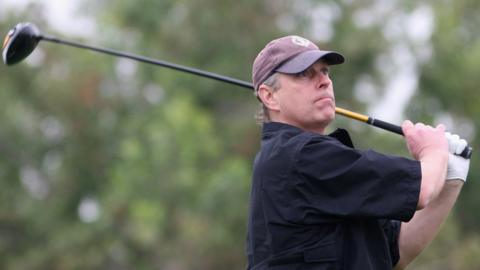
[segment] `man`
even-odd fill
[[[432,127],[405,121],[402,126],[407,146],[413,159],[380,154],[374,151],[355,150],[347,132],[340,129],[329,135],[324,134],[326,128],[335,116],[335,101],[332,82],[329,76],[329,66],[344,63],[344,57],[335,52],[321,50],[309,40],[296,36],[288,36],[271,41],[257,56],[253,65],[253,81],[257,98],[261,101],[263,108],[263,130],[261,148],[255,159],[253,175],[247,241],[248,269],[398,269],[402,269],[416,257],[432,240],[452,207],[468,174],[469,160],[450,154],[460,153],[468,143],[457,136],[446,133],[443,125]]]

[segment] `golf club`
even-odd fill
[[[130,53],[122,52],[104,48],[96,47],[59,39],[54,37],[43,35],[37,27],[31,23],[19,23],[12,29],[8,33],[3,43],[2,52],[2,56],[3,62],[7,65],[13,65],[23,60],[31,54],[41,40],[94,51],[107,54],[139,61],[197,75],[247,88],[253,90],[253,84],[248,82],[197,69],[136,55]],[[403,135],[401,127],[378,119],[350,111],[342,108],[336,107],[336,113],[352,119],[360,121],[391,132]],[[473,150],[468,145],[460,155],[465,158],[470,158]]]

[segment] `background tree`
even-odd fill
[[[252,118],[259,104],[248,90],[198,77],[85,51],[42,43],[27,61],[13,67],[0,66],[0,201],[0,269],[245,269],[244,247],[252,160],[258,148],[260,128]],[[18,21],[32,21],[46,32],[90,43],[195,67],[249,81],[254,57],[267,41],[282,35],[295,33],[312,39],[323,48],[337,50],[347,56],[347,63],[332,70],[338,105],[400,124],[404,118],[431,123],[446,121],[453,131],[467,137],[477,150],[478,99],[474,98],[477,82],[479,46],[477,26],[479,5],[474,0],[446,1],[240,1],[203,0],[199,1],[148,0],[112,2],[81,0],[79,13],[94,18],[97,36],[77,37],[53,29],[43,4],[31,4],[20,10],[1,13],[0,24],[3,34]],[[415,263],[412,269],[475,269],[479,267],[480,248],[476,228],[480,222],[480,217],[475,210],[478,200],[476,193],[478,173],[475,151],[468,181],[453,215],[432,245]],[[407,156],[403,140],[395,135],[339,117],[333,125],[350,129],[357,146]]]

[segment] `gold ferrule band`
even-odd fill
[[[355,112],[350,111],[342,108],[336,107],[335,111],[339,114],[350,118],[364,122],[368,122],[369,117],[365,115],[360,114]]]

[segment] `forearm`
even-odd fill
[[[417,211],[411,221],[407,223],[402,223],[400,231],[399,240],[400,259],[395,269],[402,269],[405,267],[418,256],[425,247],[431,242],[438,232],[442,223],[444,222],[456,201],[464,182],[459,180],[451,180],[446,182],[438,197],[428,204],[424,209]]]
[[[432,151],[420,158],[422,173],[422,177],[421,186],[418,205],[417,206],[417,210],[423,209],[432,201],[437,198],[440,193],[443,189],[445,182],[447,169],[448,157],[448,153],[443,151]]]

